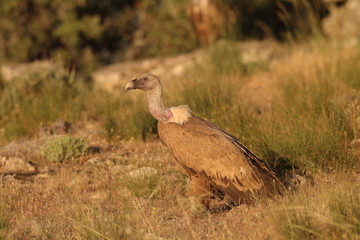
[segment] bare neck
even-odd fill
[[[165,123],[167,123],[169,120],[173,115],[169,108],[167,108],[163,105],[162,98],[162,90],[161,86],[159,86],[149,91],[147,91],[148,107],[150,112],[154,118],[155,118],[159,121]]]

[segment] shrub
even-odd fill
[[[126,57],[140,57],[164,55],[190,51],[198,47],[198,41],[190,20],[186,13],[189,1],[164,0],[158,1],[145,0],[141,1],[130,0],[118,1],[114,0],[106,1],[80,0],[13,0],[0,2],[0,60],[25,61],[46,58],[56,59],[68,67],[80,68],[87,72],[91,71],[100,64],[107,63],[123,58],[125,50],[132,46]],[[267,35],[292,39],[302,34],[310,33],[319,26],[319,21],[326,9],[320,0],[312,1],[306,0],[296,1],[280,0],[274,1],[270,0],[240,1],[217,1],[221,9],[227,9],[224,14],[228,22],[225,31],[232,31],[232,36],[225,36],[225,38],[239,39],[243,37],[252,37],[262,38]]]
[[[88,0],[54,0],[50,1],[44,0],[11,0],[11,1],[0,1],[0,59],[7,59],[15,61],[27,61],[42,58],[54,58],[59,60],[68,66],[77,67],[82,66],[86,66],[91,69],[101,60],[109,61],[111,57],[109,53],[118,53],[122,51],[124,46],[129,41],[128,36],[133,30],[134,26],[132,23],[135,16],[128,8],[134,4],[134,0],[122,1],[118,1],[114,0],[101,2]]]
[[[60,119],[71,122],[79,117],[80,111],[84,109],[86,103],[85,99],[88,88],[81,82],[75,81],[75,75],[60,68],[53,71],[37,71],[30,73],[25,73],[11,82],[5,83],[0,96],[0,123],[4,130],[4,135],[7,140],[11,140],[26,136],[31,136],[42,123],[45,124]]]
[[[175,54],[189,51],[195,49],[198,45],[197,39],[189,18],[186,14],[186,8],[188,4],[189,0],[163,0],[159,1],[145,0],[141,3],[139,10],[139,31],[142,35],[133,39],[133,45],[131,50],[133,57],[150,57],[154,56]]]
[[[55,162],[70,161],[74,161],[76,157],[78,157],[82,155],[86,152],[87,148],[84,140],[76,137],[58,135],[51,138],[46,141],[44,145],[40,150],[40,155],[51,161]]]

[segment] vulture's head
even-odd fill
[[[161,83],[159,79],[154,75],[150,73],[146,73],[146,74],[141,75],[135,79],[131,81],[126,84],[125,89],[126,91],[135,89],[139,89],[144,91],[148,91],[152,90],[157,87],[161,87]]]
[[[187,105],[181,105],[176,107],[166,108],[162,102],[162,85],[159,79],[154,75],[150,73],[146,73],[127,83],[125,87],[125,91],[136,89],[140,89],[147,92],[148,106],[149,110],[153,117],[154,117],[158,120],[163,123],[173,122],[182,125],[186,123],[192,115],[191,111]]]

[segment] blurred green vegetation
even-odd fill
[[[157,1],[145,0],[105,1],[83,0],[13,0],[0,2],[0,60],[7,61],[30,61],[38,59],[52,59],[63,64],[66,68],[79,69],[87,74],[99,66],[119,60],[173,54],[190,51],[200,46],[188,13],[189,0],[161,0]],[[293,39],[318,29],[319,20],[326,14],[326,10],[321,0],[312,1],[308,0],[295,1],[281,0],[274,1],[270,0],[242,1],[226,0],[228,1],[216,1],[226,21],[221,37],[235,40],[249,38],[256,38],[273,37],[283,39]]]
[[[78,0],[11,0],[11,1],[0,1],[0,59],[16,61],[29,61],[37,59],[50,58],[57,60],[69,67],[85,67],[91,70],[100,62],[106,63],[123,51],[125,46],[130,41],[129,36],[135,27],[133,23],[134,17],[131,11],[135,1],[118,1],[114,0],[106,1]]]
[[[44,145],[39,151],[39,154],[45,158],[50,161],[56,162],[71,161],[75,161],[75,158],[84,155],[87,149],[86,145],[84,140],[76,137],[68,136],[57,135],[47,140]]]
[[[227,1],[217,0],[220,5],[224,5],[234,13],[236,17],[236,23],[231,31],[235,39],[260,38],[272,37],[277,39],[286,40],[295,40],[302,39],[307,36],[318,32],[320,25],[320,20],[328,14],[328,10],[323,0],[258,0],[248,1],[226,0]]]
[[[187,52],[196,48],[199,46],[189,16],[187,16],[187,8],[189,0],[166,0],[159,1],[143,0],[137,12],[138,16],[139,25],[137,30],[140,36],[135,35],[133,40],[132,57],[138,58],[145,57],[150,57]],[[138,45],[137,42],[141,42]]]
[[[60,118],[69,121],[73,121],[79,118],[81,111],[85,108],[86,100],[86,95],[88,87],[81,82],[77,82],[73,74],[61,69],[54,71],[45,71],[26,74],[22,75],[13,82],[5,83],[0,96],[0,125],[4,130],[4,137],[10,141],[17,138],[36,134],[36,129],[43,123],[48,123]]]

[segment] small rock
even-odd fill
[[[0,68],[0,73],[2,76],[4,81],[7,82],[11,82],[25,75],[32,74],[48,72],[53,72],[58,71],[59,67],[54,64],[53,62],[46,60],[42,61],[35,61],[30,63],[14,64],[2,65]]]
[[[90,198],[91,199],[97,201],[105,200],[107,198],[107,194],[103,192],[98,192],[94,193],[89,196]]]
[[[87,163],[96,165],[100,165],[100,161],[101,162],[99,157],[94,157],[96,158],[92,158],[87,161]]]
[[[198,50],[191,53],[182,54],[175,56],[162,57],[149,59],[129,61],[116,63],[113,64],[100,69],[93,73],[92,76],[95,86],[99,88],[104,89],[110,92],[114,92],[118,89],[123,89],[123,85],[125,84],[124,80],[128,80],[132,79],[140,72],[151,72],[155,74],[160,77],[167,75],[169,79],[176,77],[184,73],[188,68],[201,61],[204,57],[204,51]]]
[[[104,164],[108,167],[113,167],[115,164],[113,160],[111,159],[106,159],[104,162]]]
[[[41,173],[47,174],[52,171],[48,166],[40,166],[42,167],[38,167],[37,170],[40,174]]]
[[[15,182],[16,181],[16,177],[15,179],[14,175],[7,175],[3,176],[3,177],[1,181],[2,182]]]
[[[47,173],[40,173],[36,175],[36,178],[42,179],[46,179],[50,178],[51,175]]]
[[[34,166],[29,162],[23,159],[16,157],[10,157],[8,158],[4,157],[0,157],[0,166],[1,172],[13,172],[30,173],[34,173],[36,170]]]
[[[128,173],[128,175],[132,178],[141,178],[150,177],[156,175],[158,173],[157,169],[149,167],[142,167]]]

